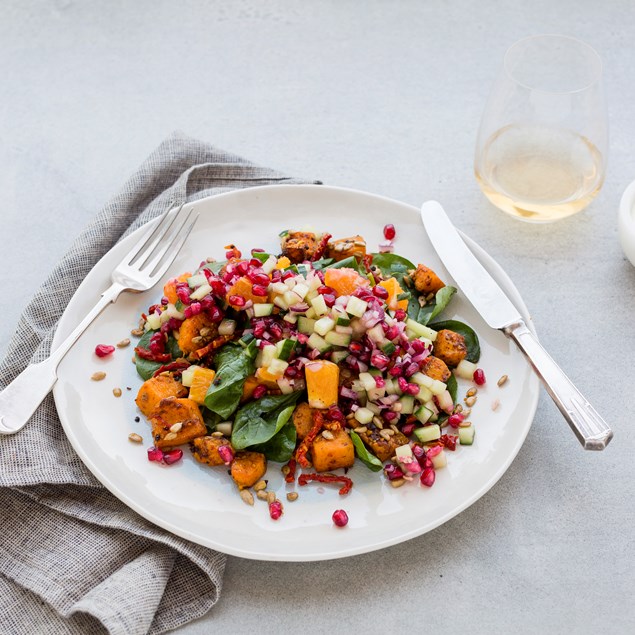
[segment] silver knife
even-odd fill
[[[500,330],[518,346],[542,381],[550,395],[584,448],[588,450],[603,450],[614,436],[612,430],[541,345],[526,325],[521,315],[502,290],[472,253],[460,236],[440,204],[434,200],[422,204],[421,217],[431,242],[444,265],[464,294],[490,327]]]

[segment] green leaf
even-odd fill
[[[312,262],[312,269],[318,270],[326,268],[331,266],[334,262],[334,258],[323,258]]]
[[[451,396],[454,404],[456,403],[458,388],[458,384],[455,375],[452,373],[446,384],[447,389]]]
[[[405,258],[396,254],[386,253],[376,253],[372,255],[372,264],[378,267],[384,277],[395,277],[403,288],[403,278],[409,270],[417,269],[412,262]]]
[[[254,258],[258,260],[262,263],[266,262],[269,258],[271,254],[264,252],[255,252],[252,254],[252,258]]]
[[[220,271],[227,263],[227,261],[215,261],[217,262],[208,263],[204,265],[203,269],[207,269],[213,273],[218,275]]]
[[[445,309],[457,290],[454,286],[445,286],[436,293],[434,302],[429,302],[422,307],[419,304],[418,295],[414,295],[409,301],[407,313],[410,318],[424,325],[426,325],[437,316]]]
[[[179,347],[176,338],[171,335],[168,338],[166,349],[174,360],[178,359],[183,357],[183,354]]]
[[[268,442],[258,445],[252,447],[253,450],[261,452],[270,460],[282,463],[289,461],[295,449],[297,438],[296,426],[289,420]],[[292,411],[296,406],[291,406]]]
[[[436,331],[447,329],[460,334],[464,337],[468,353],[466,359],[471,362],[476,363],[479,361],[480,355],[480,345],[478,337],[474,330],[465,323],[455,320],[446,320],[427,325]]]
[[[350,435],[354,445],[356,454],[359,459],[372,471],[376,472],[383,469],[383,465],[381,461],[367,449],[359,435],[352,430],[351,429]]]
[[[149,360],[144,359],[135,354],[135,363],[138,374],[145,380],[151,379],[154,374],[163,364]],[[155,331],[147,331],[141,338],[137,344],[137,346],[146,350],[149,348],[150,340]]]
[[[300,390],[286,395],[266,396],[258,400],[253,401],[241,408],[236,415],[232,431],[231,441],[234,448],[239,450],[252,446],[265,443],[274,437],[289,420],[295,408],[295,404],[300,395]]]
[[[334,262],[324,267],[325,269],[330,268],[332,269],[347,268],[353,269],[359,273],[363,273],[365,275],[365,270],[361,264],[357,260],[353,255],[342,260]]]
[[[225,419],[229,418],[237,408],[241,397],[246,378],[255,372],[255,359],[257,351],[254,339],[247,347],[232,343],[224,344],[215,355],[216,375],[205,396],[205,406]]]

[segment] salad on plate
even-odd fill
[[[142,315],[134,362],[143,381],[135,402],[152,427],[152,442],[147,459],[168,466],[183,459],[183,446],[200,463],[228,471],[245,503],[254,505],[257,498],[266,502],[271,519],[278,520],[285,510],[275,491],[268,490],[267,468],[270,463],[279,463],[288,487],[286,501],[296,500],[303,485],[334,483],[343,497],[354,487],[355,470],[370,469],[391,486],[434,486],[436,470],[445,467],[449,454],[474,442],[476,429],[468,417],[479,386],[486,382],[484,371],[477,366],[480,350],[477,334],[465,323],[441,317],[456,292],[430,269],[394,253],[395,228],[388,224],[384,229],[385,241],[377,253],[369,253],[362,235],[333,240],[329,233],[283,231],[279,253],[267,253],[255,247],[247,257],[234,245],[227,245],[224,260],[206,259],[196,270],[168,280],[161,299]],[[338,527],[347,524],[346,511],[337,509],[332,520]],[[457,377],[470,383],[464,399],[459,398]]]

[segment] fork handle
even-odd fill
[[[519,321],[502,329],[518,346],[540,378],[548,392],[580,442],[585,450],[603,450],[614,436],[612,430],[551,357],[534,336],[523,321]]]
[[[114,303],[125,287],[114,282],[102,295],[99,301],[74,330],[68,336],[50,355],[45,361],[30,365],[15,378],[0,394],[0,434],[12,434],[23,428],[37,408],[51,390],[57,380],[57,367],[62,359],[86,329],[109,304]]]

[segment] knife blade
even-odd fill
[[[422,205],[421,217],[428,236],[440,259],[462,292],[490,327],[500,330],[517,345],[541,380],[550,395],[584,448],[590,450],[603,450],[614,436],[611,429],[546,351],[526,325],[522,316],[503,291],[469,249],[452,223],[441,205],[435,201],[428,201]]]

